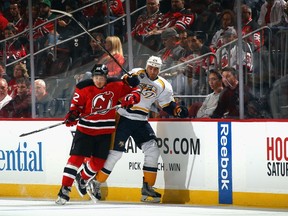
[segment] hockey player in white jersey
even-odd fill
[[[148,121],[148,117],[151,107],[154,102],[157,102],[162,109],[171,115],[182,118],[186,118],[188,115],[188,111],[186,107],[177,105],[174,100],[172,87],[168,81],[158,75],[162,65],[162,61],[160,57],[152,56],[147,60],[146,69],[136,68],[128,73],[139,75],[140,82],[139,86],[141,90],[140,102],[131,106],[125,107],[125,103],[122,102],[123,108],[117,109],[120,117],[116,131],[113,150],[110,150],[108,157],[102,169],[97,174],[92,171],[89,167],[89,162],[80,173],[81,176],[84,180],[93,179],[88,182],[87,191],[92,199],[101,199],[100,184],[106,181],[106,180],[112,171],[115,165],[122,155],[125,150],[125,144],[130,135],[134,140],[137,147],[141,149],[144,154],[143,176],[143,184],[141,192],[142,194],[141,201],[159,203],[161,200],[161,194],[157,192],[152,188],[156,181],[158,161],[160,154],[159,149],[157,145],[156,136],[151,126]],[[128,95],[124,99],[128,105],[131,105],[127,102],[132,99]],[[96,174],[95,179],[92,177]]]

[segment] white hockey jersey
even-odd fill
[[[141,97],[140,102],[134,105],[128,109],[121,108],[117,110],[120,115],[132,120],[140,120],[144,121],[148,120],[148,116],[151,108],[154,102],[157,102],[160,107],[163,108],[169,105],[171,101],[174,101],[173,92],[171,84],[166,80],[160,76],[155,80],[153,81],[149,79],[144,69],[142,68],[135,68],[128,73],[142,73],[139,76],[140,82],[139,86],[141,90]]]

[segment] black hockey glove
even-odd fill
[[[174,111],[175,116],[181,118],[187,118],[188,116],[188,109],[184,106],[177,106]]]
[[[66,114],[65,119],[66,120],[64,120],[67,127],[70,127],[76,125],[78,122],[78,118],[80,114],[79,111],[75,110],[71,110]]]
[[[133,75],[128,76],[130,75],[127,75],[126,80],[127,84],[132,87],[135,87],[139,85],[140,83],[140,82],[139,78],[137,74],[131,74]]]

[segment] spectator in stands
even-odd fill
[[[123,66],[125,62],[125,59],[123,53],[122,44],[119,37],[117,36],[108,36],[105,41],[105,47],[108,52],[114,57],[121,66]],[[115,60],[110,57],[109,54],[105,53],[104,53],[102,57],[100,57],[99,61],[96,63],[101,64],[105,64],[108,68],[108,76],[111,77],[120,77],[124,74],[122,74],[122,69],[115,61]]]
[[[124,31],[123,33],[124,28],[123,23],[121,19],[115,22],[113,22],[116,19],[126,14],[125,13],[125,12],[122,1],[120,0],[110,0],[109,10],[108,10],[108,6],[106,1],[103,1],[102,6],[102,10],[103,10],[105,15],[109,20],[109,21],[114,23],[108,25],[108,31],[107,35],[111,36],[116,35],[122,40],[124,35]],[[106,12],[109,11],[109,14]]]
[[[175,29],[173,28],[167,28],[161,33],[161,37],[164,48],[159,51],[158,55],[162,60],[163,61],[162,70],[166,69],[172,66],[177,64],[180,59],[181,58],[185,56],[185,49],[179,45],[179,35]]]
[[[101,33],[92,33],[93,38],[96,38],[94,39],[90,38],[90,40],[88,48],[82,54],[82,65],[86,64],[94,60],[94,61],[98,62],[100,58],[104,55],[105,52],[102,47],[105,47],[105,38],[103,34]]]
[[[11,17],[12,19],[8,21],[12,23],[13,23],[15,28],[16,28],[17,33],[18,33],[22,32],[25,28],[26,26],[23,19],[22,20],[21,13],[21,5],[20,7],[19,3],[15,2],[10,4],[10,11]]]
[[[277,25],[279,25],[283,20],[286,24],[288,23],[288,19],[287,15],[284,11],[286,6],[286,2],[283,0],[266,0],[264,4],[261,7],[258,23],[261,26],[265,26],[267,25],[271,27]]]
[[[207,40],[205,45],[210,45],[212,38],[214,34],[220,27],[220,21],[219,14],[221,14],[222,10],[222,9],[219,2],[213,1],[209,1],[209,5],[208,5],[206,10],[204,10],[201,14],[197,14],[197,17],[196,22],[193,29],[196,31],[202,31],[206,33],[208,37],[208,40]],[[191,6],[190,7],[192,10]]]
[[[106,22],[105,17],[106,11],[103,11],[102,6],[103,2],[101,2],[91,5],[93,6],[86,7],[85,8],[86,5],[91,4],[91,1],[89,0],[78,0],[79,8],[80,8],[85,7],[82,10],[81,11],[83,15],[87,20],[88,23],[87,23],[90,28],[94,28],[95,27],[103,24]],[[101,29],[102,31],[102,28]],[[103,30],[104,32],[104,29]]]
[[[33,4],[31,8],[32,14],[32,22],[33,24],[39,15],[39,6],[34,4]],[[29,24],[29,9],[27,6],[25,12],[22,16],[23,21],[26,28]]]
[[[7,82],[10,81],[10,78],[7,74],[5,70],[5,66],[3,62],[1,60],[0,62],[0,78],[2,78],[6,80]]]
[[[154,37],[155,36],[146,37],[146,36],[156,25],[158,21],[162,19],[163,15],[159,10],[160,6],[159,0],[146,0],[146,11],[138,17],[134,26],[132,29],[131,33],[133,38],[137,41],[141,43],[152,51],[154,51],[154,52],[159,50],[159,43],[155,43],[157,42]]]
[[[13,76],[11,80],[9,81],[8,86],[9,87],[8,93],[13,99],[17,94],[17,80],[21,78],[29,78],[28,69],[27,71],[26,64],[24,63],[19,62],[14,65],[13,74]]]
[[[56,44],[58,40],[59,36],[58,32],[55,29],[55,21],[47,22],[57,17],[51,10],[51,4],[50,0],[40,0],[38,4],[39,8],[39,15],[34,22],[32,27],[33,29],[34,51],[38,51],[48,46],[49,45]],[[54,59],[53,53],[48,50],[45,52],[41,52],[36,56],[35,65],[35,75],[41,77],[46,76],[49,72],[52,63]],[[41,26],[41,24],[48,22],[47,24]],[[29,35],[27,33],[26,37],[29,39]]]
[[[6,74],[5,70],[5,66],[3,62],[1,60],[0,65],[0,78],[4,78],[4,77]]]
[[[190,29],[193,25],[195,21],[195,15],[190,12],[190,11],[185,9],[185,1],[183,0],[171,0],[171,9],[169,12],[165,13],[162,19],[163,20],[160,20],[152,31],[150,31],[148,35],[158,34],[159,35],[167,28],[174,28],[177,32],[181,30],[188,29]]]
[[[283,30],[283,27],[287,29],[288,23],[288,16],[285,12],[286,5],[287,3],[283,0],[266,0],[264,4],[261,6],[260,15],[258,20],[258,24],[261,26],[268,26],[272,32],[271,44],[267,43],[270,42],[266,40],[265,43],[266,46],[272,46],[271,49],[279,50],[280,52],[284,52],[285,46],[282,45],[286,43],[287,42],[283,38],[283,34],[285,39],[286,36],[286,32],[282,32],[278,30]],[[265,34],[265,38],[271,37],[270,36],[266,31]]]
[[[189,32],[187,39],[188,43],[188,47],[190,51],[190,55],[180,59],[181,62],[185,62],[190,61],[187,65],[184,70],[185,80],[185,90],[184,94],[207,94],[206,89],[207,84],[206,77],[206,73],[209,69],[214,63],[214,59],[213,56],[205,56],[197,60],[192,60],[208,53],[212,53],[214,49],[207,47],[209,46],[204,45],[206,40],[207,40],[206,36],[208,36],[203,32],[198,31],[196,32]]]
[[[225,32],[222,36],[223,40],[223,44],[224,43],[222,48],[217,50],[216,55],[218,59],[218,61],[220,60],[222,67],[223,68],[227,66],[229,66],[234,67],[237,71],[239,68],[239,62],[238,58],[239,58],[238,44],[236,38],[237,40],[237,33],[233,30],[232,29],[225,31]],[[243,70],[245,74],[251,74],[253,70],[253,52],[251,48],[250,44],[243,40],[242,43],[242,58]],[[229,43],[231,42],[234,41],[232,44],[228,44]]]
[[[178,64],[180,59],[185,56],[185,49],[179,45],[179,35],[175,29],[173,28],[167,28],[161,33],[161,37],[164,48],[159,51],[157,55],[161,58],[163,63],[161,69],[162,70],[168,69],[169,68]],[[183,74],[177,74],[177,71],[174,71],[170,70],[161,75],[164,77],[171,80],[172,78],[172,84],[171,82],[174,91],[178,93],[182,92],[183,86]]]
[[[213,92],[207,95],[207,96],[199,109],[197,113],[196,118],[210,118],[217,106],[220,94],[223,89],[222,81],[222,77],[220,73],[218,71],[214,70],[210,70],[208,77],[208,81],[209,85]]]
[[[49,110],[50,112],[51,106],[50,108],[52,99],[53,100],[49,93],[48,93],[46,89],[46,85],[45,81],[41,79],[38,79],[34,81],[35,85],[35,89],[36,105],[36,113],[37,117],[50,117]]]
[[[222,28],[217,31],[216,32],[212,38],[210,46],[215,50],[216,50],[222,46],[224,42],[223,41],[223,36],[227,30],[228,31],[232,32],[231,31],[236,34],[237,34],[235,27],[235,16],[233,11],[229,10],[225,10],[221,13],[220,17],[221,27]]]
[[[65,57],[63,55],[70,57],[71,57],[73,62],[75,62],[79,59],[83,59],[81,55],[83,51],[85,46],[88,42],[88,40],[87,35],[83,35],[78,37],[63,44],[57,46],[58,56],[58,58],[60,53],[60,58],[61,58]],[[71,18],[71,17],[66,16],[57,20],[57,31],[59,34],[59,39],[61,40],[65,40],[81,33],[83,30],[76,21]],[[78,3],[76,0],[66,0],[64,4],[65,6],[65,10],[66,12],[71,13],[75,10],[79,8]],[[81,11],[76,11],[78,12],[73,12],[73,17],[85,27],[87,27],[87,20],[83,15]]]
[[[4,108],[6,104],[7,105],[12,98],[13,97],[9,96],[8,91],[8,84],[6,80],[2,78],[0,78],[0,117],[8,117],[8,113],[4,111],[4,109],[2,110],[3,106]]]
[[[1,11],[1,7],[0,9],[0,32],[4,30],[6,27],[8,23],[8,21]]]
[[[256,21],[256,23],[259,18],[260,11],[261,7],[265,2],[265,0],[241,0],[241,3],[246,5],[251,8],[252,12],[252,19]],[[238,8],[237,7],[237,1],[234,1],[234,6],[233,10],[236,14]]]
[[[248,6],[244,4],[241,6],[242,18],[242,35],[244,36],[260,28],[260,27],[257,22],[252,19],[252,9]],[[250,36],[251,37],[246,38],[246,41],[252,46],[252,50],[258,50],[261,46],[261,36],[260,32],[257,32]],[[262,42],[264,42],[264,41],[262,37]]]
[[[51,4],[50,0],[40,0],[39,5],[39,15],[36,19],[33,24],[33,28],[40,26],[33,31],[33,38],[36,45],[35,49],[36,51],[42,48],[43,48],[49,44],[53,44],[54,40],[58,41],[57,40],[59,36],[57,32],[55,32],[55,29],[54,22],[52,21],[44,25],[38,26],[52,19],[56,18],[55,14],[51,12]],[[56,38],[53,37],[56,35]],[[28,34],[27,37],[29,37]]]
[[[9,113],[8,117],[15,118],[31,118],[31,97],[30,82],[28,78],[19,78],[17,81],[17,95],[3,108],[2,108],[4,111]]]
[[[211,118],[239,118],[239,89],[238,72],[232,67],[226,67],[221,70],[222,79],[223,85],[224,83],[224,88],[219,97],[218,103],[216,108],[211,116]],[[253,98],[253,97],[249,91],[248,87],[244,85],[244,107],[245,111],[244,112],[246,113],[248,106],[249,100],[250,102]]]
[[[188,4],[188,8],[194,13],[198,16],[203,13],[208,6],[211,1],[209,0],[192,0],[188,1],[185,2],[189,2]]]
[[[192,28],[196,18],[195,19],[195,14],[191,13],[190,11],[185,9],[185,1],[183,0],[171,0],[171,9],[169,12],[165,13],[162,19],[158,21],[154,28],[147,34],[147,36],[151,36],[152,35],[157,36],[158,34],[158,43],[160,43],[160,38],[161,34],[165,29],[170,28],[174,28],[179,34],[179,31],[186,29],[190,29]]]
[[[184,29],[186,30],[183,30],[179,31],[179,42],[180,46],[184,48],[185,50],[188,46],[188,33],[187,31],[189,30]],[[187,53],[186,54],[187,56]]]
[[[111,12],[110,16],[117,17],[123,16],[125,13],[125,12],[122,1],[120,0],[110,0],[110,14]],[[105,1],[102,3],[105,5],[103,5],[107,12],[107,8],[106,9],[105,7],[105,6],[107,7],[107,2]]]
[[[10,38],[13,37],[16,33],[17,35],[17,30],[14,25],[15,24],[9,23],[4,30],[4,35],[5,39],[9,39],[6,42],[6,47],[2,47],[0,54],[1,58],[4,58],[5,54],[6,56],[6,61],[9,63],[26,56],[26,51],[24,46],[21,42],[18,37]],[[3,45],[4,45],[4,43],[0,44]]]
[[[189,48],[188,43],[188,35],[192,32],[189,30],[181,30],[179,33],[179,42],[178,42],[181,47],[185,49],[185,57],[192,54],[192,50]]]

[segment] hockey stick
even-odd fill
[[[124,72],[124,73],[128,74],[127,70],[123,67],[113,55],[104,47],[98,39],[94,38],[90,32],[83,26],[83,24],[73,17],[73,15],[69,13],[64,11],[51,9],[51,12],[58,13],[64,15],[65,15],[71,18],[86,32],[91,39],[95,40],[102,49],[112,58],[115,62]]]
[[[49,129],[59,126],[66,123],[65,122],[64,120],[63,122],[59,123],[46,127],[33,131],[26,133],[22,133],[24,134],[19,135],[19,137],[23,137],[28,135],[36,133]]]
[[[36,130],[26,133],[24,133],[18,136],[21,137],[22,137],[36,133],[49,129],[62,125],[66,123],[66,121],[65,121],[52,125]],[[115,109],[117,110],[117,109],[121,107],[121,105],[116,105],[116,106],[109,108],[96,111],[85,116],[81,117],[83,119],[88,117],[94,115],[105,112]]]

